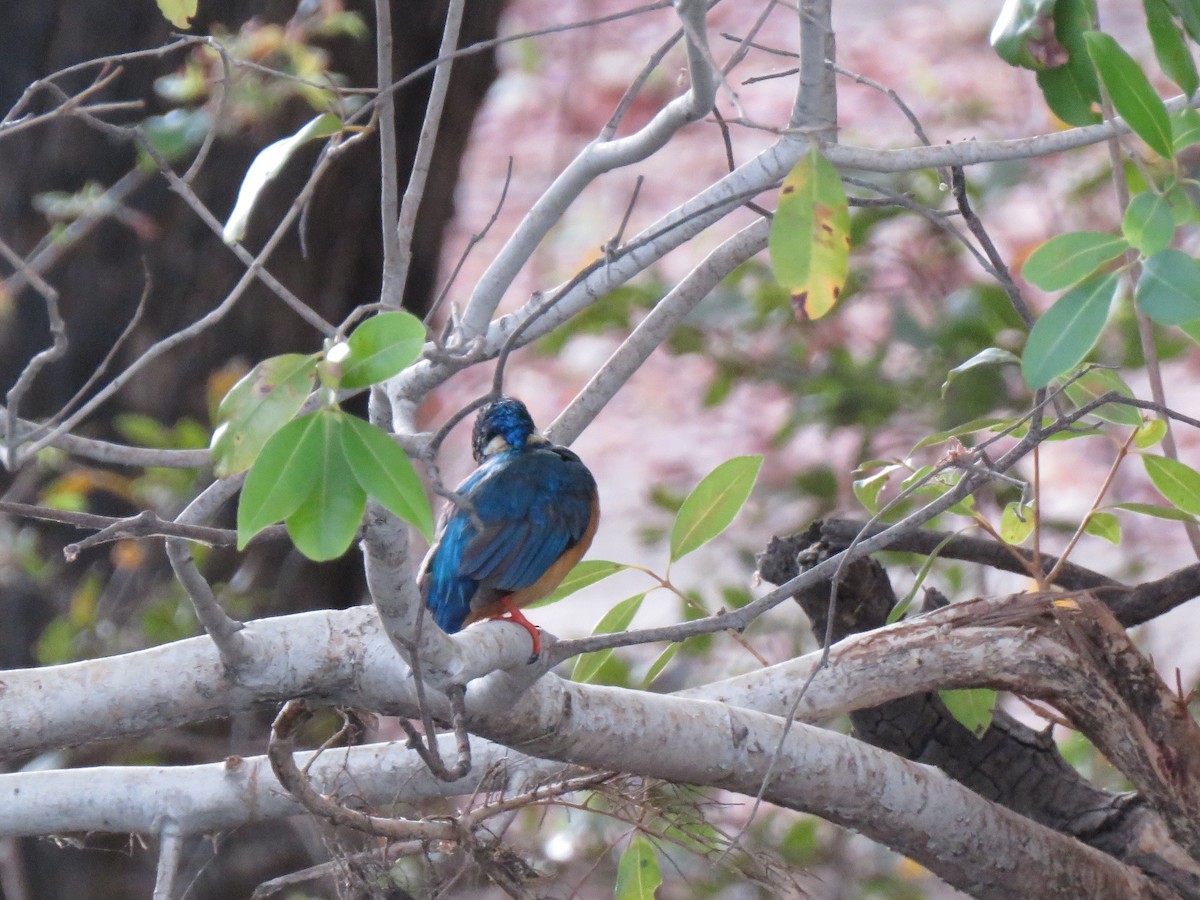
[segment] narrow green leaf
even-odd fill
[[[1052,379],[1076,367],[1096,343],[1106,321],[1117,286],[1117,278],[1110,273],[1087,279],[1063,295],[1035,324],[1028,338],[1022,360],[1022,371],[1027,385],[1032,391],[1046,386]]]
[[[238,550],[243,549],[252,538],[265,528],[290,516],[311,492],[318,477],[321,460],[323,429],[318,414],[312,413],[284,425],[266,443],[247,475],[241,491],[237,514]]]
[[[1014,501],[1007,504],[1002,512],[999,532],[1000,536],[1005,543],[1015,546],[1022,544],[1033,531],[1035,522],[1034,518],[1036,511],[1033,504],[1024,504]]]
[[[643,593],[626,599],[617,604],[600,620],[592,631],[592,635],[614,633],[626,631],[647,595]],[[593,680],[613,653],[612,648],[582,655],[577,659],[572,675],[573,680],[585,683]]]
[[[1143,464],[1150,479],[1162,496],[1178,509],[1193,516],[1200,515],[1200,473],[1183,463],[1165,457],[1153,455],[1142,455]]]
[[[941,395],[944,399],[952,383],[958,376],[967,371],[982,366],[1010,364],[1020,364],[1020,360],[1015,354],[1001,348],[990,347],[980,351],[968,360],[949,371],[941,389]]]
[[[649,668],[643,680],[641,689],[646,691],[674,657],[682,645],[679,641],[669,645],[659,656]]]
[[[1152,256],[1167,248],[1175,234],[1175,217],[1167,197],[1147,192],[1139,194],[1132,198],[1124,216],[1122,227],[1123,232],[1130,243],[1145,256]]]
[[[1167,0],[1169,6],[1174,15],[1182,21],[1184,27],[1193,40],[1200,42],[1200,0]]]
[[[1200,112],[1190,106],[1170,114],[1173,139],[1173,147],[1176,153],[1200,142]]]
[[[1066,385],[1065,394],[1077,408],[1115,391],[1122,396],[1134,398],[1133,392],[1114,370],[1105,368],[1093,368],[1083,373]],[[1091,412],[1100,419],[1115,424],[1135,427],[1141,427],[1142,417],[1139,409],[1117,403],[1107,403]]]
[[[1103,539],[1115,545],[1119,545],[1121,541],[1121,527],[1118,518],[1110,513],[1098,511],[1092,513],[1085,522],[1084,529],[1086,533]]]
[[[1161,325],[1183,325],[1200,319],[1200,263],[1183,252],[1167,248],[1155,254],[1146,260],[1135,290],[1136,303],[1153,321]]]
[[[199,0],[156,0],[159,9],[163,16],[174,26],[181,29],[188,29],[191,25],[190,19],[196,15]]]
[[[990,727],[997,698],[997,691],[985,688],[970,689],[942,690],[938,692],[940,699],[954,718],[979,739]]]
[[[1011,424],[1013,420],[993,417],[981,417],[952,428],[930,434],[920,440],[912,449],[909,455],[927,447],[942,443],[951,438]]]
[[[627,848],[623,852],[619,863],[614,896],[615,900],[654,900],[658,888],[662,882],[662,876],[653,845],[642,834],[635,834]]]
[[[1134,438],[1134,444],[1139,449],[1147,449],[1156,445],[1160,442],[1167,432],[1167,424],[1165,420],[1159,419],[1151,419],[1143,424],[1138,430]]]
[[[670,560],[674,562],[716,537],[729,526],[748,498],[757,478],[763,460],[763,456],[744,456],[731,459],[719,465],[697,485],[684,501],[676,516],[670,539]]]
[[[230,389],[220,403],[217,413],[218,426],[213,434],[211,445],[215,476],[223,478],[240,473],[250,467],[269,438],[298,413],[313,387],[317,357],[298,354],[286,354],[266,359],[257,365]]]
[[[952,532],[944,537],[925,558],[909,591],[889,612],[884,624],[892,624],[902,619],[914,601],[918,591],[924,582],[944,547],[956,537],[958,536],[958,532]]]
[[[552,604],[586,587],[605,579],[618,572],[626,570],[628,565],[600,560],[584,560],[576,565],[560,584],[557,589],[545,598],[531,605],[531,608]]]
[[[1179,326],[1181,331],[1196,343],[1200,343],[1200,321],[1184,322]]]
[[[1081,231],[1062,234],[1050,239],[1036,249],[1025,262],[1022,268],[1022,275],[1029,282],[1046,291],[1062,290],[1072,286],[1093,273],[1101,265],[1117,257],[1130,247],[1128,242],[1122,237],[1100,232]]]
[[[342,433],[351,417],[341,411],[326,409],[315,414],[319,421],[319,449],[317,477],[312,489],[299,506],[286,520],[289,535],[300,552],[313,561],[324,561],[339,557],[348,549],[362,520],[366,505],[366,492],[360,487],[343,450]]]
[[[1152,87],[1139,65],[1111,36],[1101,32],[1089,31],[1084,36],[1088,52],[1117,112],[1135,133],[1152,149],[1165,158],[1172,158],[1172,138],[1169,118],[1162,100]]]
[[[1095,0],[1058,0],[1054,7],[1055,36],[1068,55],[1067,64],[1037,72],[1036,79],[1051,110],[1059,119],[1069,124],[1079,126],[1099,122],[1100,97],[1098,80],[1083,38],[1085,31],[1090,28],[1095,20]]]
[[[834,167],[822,156],[814,143],[784,180],[769,237],[769,247],[773,270],[778,283],[789,291],[798,318],[815,320],[826,314],[839,298],[847,276],[850,237],[848,205],[840,175]]]
[[[340,429],[343,453],[358,484],[371,497],[394,514],[415,526],[428,541],[433,541],[433,514],[421,480],[404,450],[385,432],[363,420],[353,416],[346,416]]]
[[[1156,57],[1163,72],[1190,98],[1200,84],[1200,76],[1185,39],[1172,17],[1171,12],[1165,0],[1143,0],[1145,14]]]
[[[1173,507],[1167,507],[1151,504],[1136,502],[1124,502],[1115,504],[1113,508],[1124,510],[1151,517],[1168,520],[1192,523],[1200,523],[1196,518],[1189,514]]]
[[[349,354],[341,364],[340,384],[343,388],[354,389],[381,382],[397,374],[419,356],[426,339],[426,330],[421,320],[404,311],[391,311],[378,314],[366,320],[355,329],[348,339]]]
[[[1067,61],[1067,51],[1055,38],[1053,13],[1056,0],[1006,0],[989,36],[989,41],[1001,59],[1012,65],[1037,71],[1062,65]]]
[[[341,130],[342,122],[338,117],[330,113],[325,113],[311,120],[292,136],[275,142],[262,150],[250,165],[240,187],[235,205],[222,231],[223,239],[230,244],[242,240],[252,211],[262,191],[268,183],[276,177],[299,147],[308,141],[329,136]]]

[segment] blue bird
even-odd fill
[[[527,408],[519,400],[503,397],[481,408],[474,425],[472,445],[478,468],[456,488],[464,503],[449,503],[440,520],[437,536],[422,566],[421,592],[435,622],[449,634],[484,618],[506,619],[524,627],[532,636],[534,657],[540,653],[540,635],[519,610],[551,593],[587,551],[599,523],[597,482],[575,452],[551,443],[537,432]]]

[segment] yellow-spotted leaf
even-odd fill
[[[776,280],[790,293],[797,318],[816,320],[829,312],[839,298],[846,281],[850,240],[848,205],[840,175],[813,145],[784,180],[769,237],[769,248]]]
[[[268,439],[299,412],[313,387],[317,358],[311,355],[287,354],[267,359],[259,363],[226,393],[217,410],[218,426],[214,432],[211,444],[215,475],[220,478],[238,474],[251,466]]]

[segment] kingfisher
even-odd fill
[[[456,488],[460,501],[448,504],[440,519],[436,538],[421,568],[421,592],[436,624],[449,634],[482,619],[508,619],[526,629],[532,638],[534,658],[541,652],[540,632],[519,610],[551,593],[582,557],[592,542],[599,520],[598,490],[594,477],[575,452],[552,443],[538,432],[524,403],[503,396],[480,409],[474,424],[471,449],[478,468]]]

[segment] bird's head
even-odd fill
[[[512,398],[502,397],[483,407],[478,414],[474,424],[472,444],[474,459],[479,463],[496,454],[511,449],[524,448],[527,444],[545,441],[536,431],[533,421],[524,403]]]

